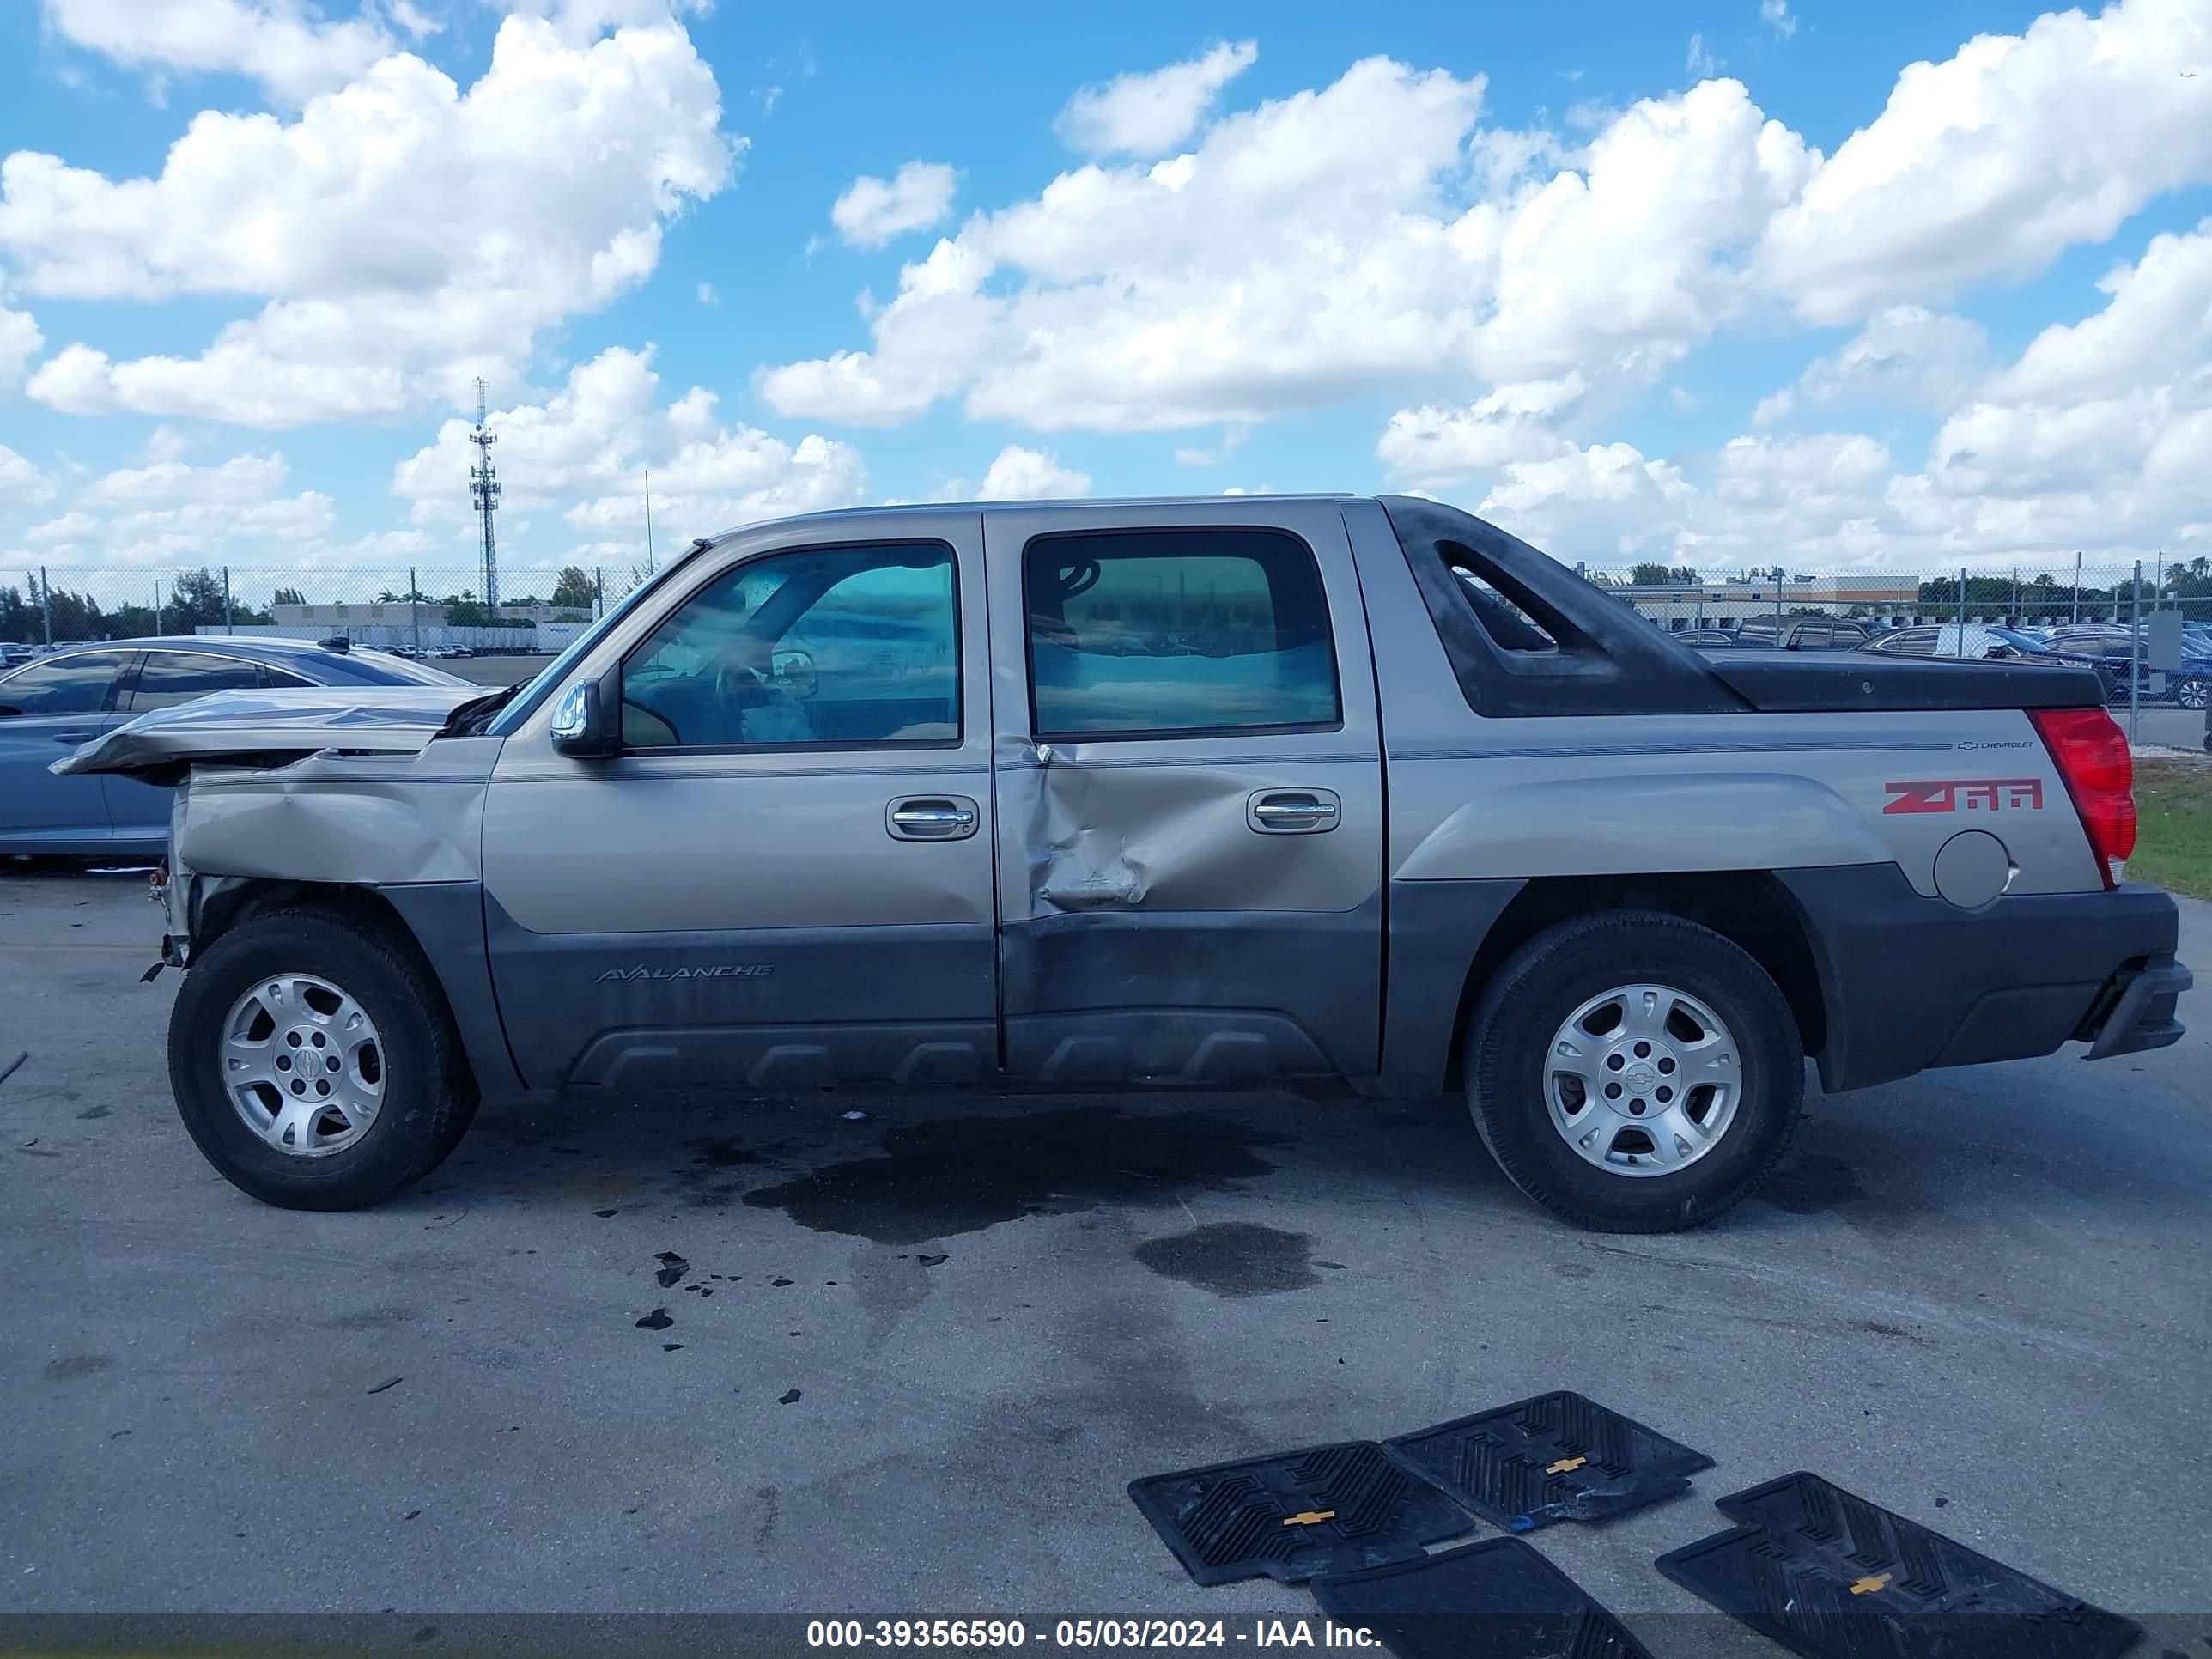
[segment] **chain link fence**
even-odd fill
[[[1881,633],[1914,629],[1890,643],[1909,655],[2069,654],[2095,661],[2116,703],[2164,702],[2202,708],[2212,684],[2212,561],[2203,558],[1999,572],[1979,569],[1710,572],[1656,564],[1577,568],[1658,626],[1709,644],[1725,632],[1752,646],[1834,650]],[[542,655],[559,651],[649,574],[643,565],[573,565],[504,567],[496,610],[483,604],[481,566],[333,568],[39,568],[0,572],[0,648],[194,633],[270,634],[423,653]],[[2178,612],[2182,647],[2177,655],[2159,611]]]
[[[37,646],[190,634],[230,633],[318,640],[337,637],[377,648],[535,654],[557,651],[645,577],[644,567],[570,566],[504,568],[499,573],[500,602],[495,609],[484,604],[482,567],[365,568],[203,567],[178,569],[31,568],[19,573],[0,570],[0,641]]]

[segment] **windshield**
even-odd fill
[[[486,730],[489,735],[504,737],[511,734],[618,622],[713,544],[703,538],[693,543],[688,551],[648,577],[571,642],[559,655],[514,691]]]

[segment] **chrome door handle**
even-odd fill
[[[963,797],[912,798],[892,801],[886,809],[886,828],[895,838],[912,840],[963,839],[974,834],[981,816],[974,800]]]
[[[53,741],[58,744],[76,745],[91,741],[100,734],[95,731],[63,732],[53,734]]]
[[[1251,828],[1265,833],[1316,833],[1334,829],[1341,816],[1340,804],[1334,793],[1324,790],[1264,792],[1251,797],[1248,808],[1248,821]]]

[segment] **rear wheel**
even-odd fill
[[[281,1207],[335,1212],[374,1205],[424,1176],[457,1146],[475,1112],[476,1095],[439,988],[407,945],[387,932],[322,908],[288,908],[255,917],[218,939],[189,970],[172,1014],[167,1049],[173,1090],[186,1128],[215,1169],[245,1192]]]
[[[1804,1060],[1796,1021],[1778,986],[1747,952],[1711,930],[1665,913],[1616,911],[1576,919],[1546,930],[1514,953],[1486,985],[1470,1024],[1465,1066],[1471,1110],[1484,1142],[1513,1184],[1547,1210],[1586,1228],[1616,1232],[1662,1232],[1698,1225],[1732,1207],[1784,1153],[1802,1103]]]
[[[2209,695],[2212,695],[2212,682],[2202,677],[2191,677],[2177,681],[2174,694],[2177,702],[2181,707],[2199,710],[2206,707]]]

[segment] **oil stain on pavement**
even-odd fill
[[[1841,1158],[1822,1154],[1807,1154],[1770,1173],[1753,1191],[1755,1196],[1792,1214],[1811,1215],[1865,1200],[1869,1197],[1850,1164]]]
[[[1250,1223],[1205,1224],[1179,1234],[1147,1241],[1133,1250],[1135,1260],[1152,1272],[1225,1297],[1237,1298],[1310,1288],[1321,1283],[1311,1259],[1312,1237]]]
[[[1103,1104],[1026,1113],[941,1119],[895,1127],[884,1135],[878,1153],[827,1165],[744,1195],[748,1206],[782,1209],[802,1227],[895,1245],[921,1243],[1035,1214],[1066,1213],[1106,1203],[1164,1198],[1178,1188],[1208,1187],[1271,1173],[1274,1166],[1255,1150],[1284,1144],[1285,1139],[1225,1115],[1132,1113]]]

